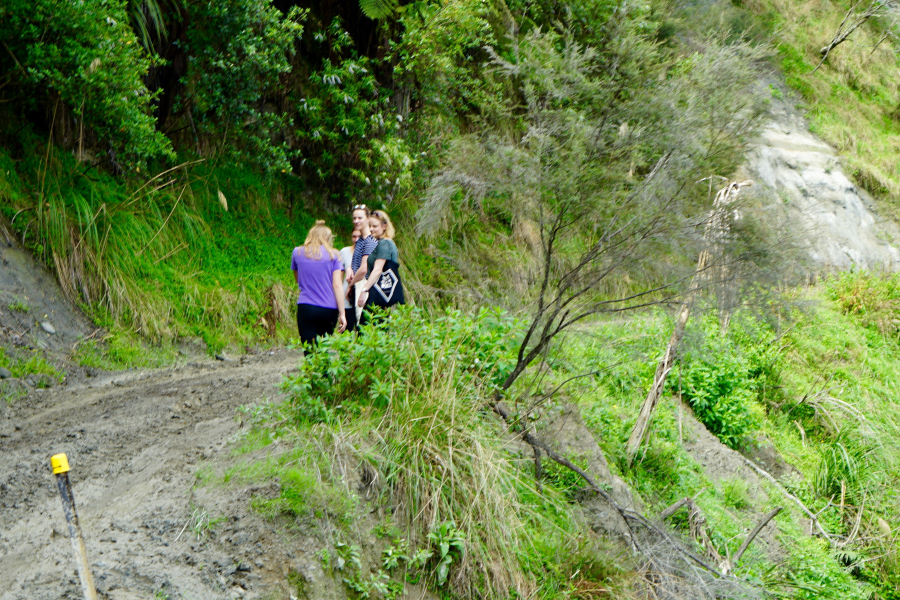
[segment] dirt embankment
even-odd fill
[[[323,581],[316,553],[321,543],[280,530],[248,511],[250,489],[223,489],[210,511],[210,519],[223,518],[212,537],[199,540],[188,525],[205,507],[193,492],[200,463],[226,459],[228,446],[240,427],[233,417],[238,406],[278,396],[277,384],[299,359],[297,352],[281,351],[231,362],[207,362],[164,371],[122,373],[70,382],[67,386],[32,393],[11,405],[0,405],[0,599],[35,600],[81,597],[65,521],[48,458],[59,451],[69,454],[74,492],[100,597],[118,600],[161,597],[202,600],[224,598],[288,598],[298,592],[286,582],[292,570],[310,582]]]
[[[6,224],[0,218],[0,340],[15,346],[24,346],[65,353],[69,352],[74,344],[95,330],[87,318],[64,297],[53,274],[35,261],[31,254],[22,248]]]

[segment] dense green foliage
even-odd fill
[[[7,84],[13,83],[13,99],[21,110],[47,110],[54,124],[58,115],[71,114],[78,126],[68,125],[67,146],[72,147],[83,145],[84,128],[92,129],[115,152],[121,155],[119,159],[126,166],[142,166],[148,158],[173,155],[170,142],[157,130],[150,112],[155,95],[148,91],[142,79],[155,59],[145,54],[130,26],[124,3],[93,0],[77,3],[42,0],[38,2],[9,2],[0,7],[0,36],[6,48],[0,66]]]
[[[327,48],[329,55],[341,58],[324,62],[321,69],[310,73],[308,80],[290,100],[297,108],[297,130],[301,172],[308,175],[312,185],[321,186],[328,198],[337,203],[344,199],[371,198],[388,203],[400,190],[409,185],[414,161],[403,135],[403,112],[392,106],[390,91],[379,82],[375,75],[376,61],[366,56],[360,56],[353,47],[353,41],[336,18],[328,28],[314,33],[315,42]]]
[[[216,151],[223,153],[233,162],[254,165],[266,171],[284,171],[289,169],[290,150],[285,143],[278,144],[275,139],[291,122],[281,111],[267,109],[265,102],[282,94],[278,87],[281,80],[291,69],[290,58],[293,54],[295,40],[302,34],[305,11],[295,6],[284,16],[273,5],[257,0],[239,0],[226,2],[198,2],[189,4],[191,20],[187,33],[186,50],[190,68],[183,82],[184,88],[180,95],[180,109],[184,111]]]
[[[299,373],[286,381],[285,388],[289,393],[298,415],[316,422],[325,422],[350,414],[357,414],[365,407],[384,408],[394,392],[393,375],[401,366],[413,360],[422,362],[416,375],[421,381],[405,381],[406,385],[418,387],[434,379],[436,370],[449,358],[459,373],[453,380],[456,394],[473,394],[473,401],[476,405],[502,383],[514,364],[512,359],[516,336],[512,335],[515,322],[501,312],[484,310],[473,317],[457,311],[434,317],[418,309],[408,308],[396,317],[378,322],[368,334],[357,340],[350,336],[334,336],[324,339],[316,350],[300,366]],[[394,338],[410,342],[395,348]]]
[[[730,447],[739,448],[749,442],[748,438],[759,426],[759,416],[753,407],[765,394],[764,385],[778,385],[778,378],[770,378],[769,367],[777,358],[770,343],[757,341],[743,332],[732,331],[729,337],[721,335],[718,322],[708,318],[703,324],[701,338],[695,346],[689,343],[679,368],[667,381],[669,390],[685,399],[708,430]]]
[[[485,412],[485,403],[514,363],[514,349],[521,327],[504,313],[486,309],[473,316],[451,311],[430,315],[421,309],[405,307],[364,329],[358,342],[347,336],[325,338],[284,383],[289,400],[277,406],[265,405],[256,409],[255,422],[265,426],[248,435],[266,444],[275,439],[288,440],[296,450],[282,464],[311,470],[314,465],[331,464],[319,472],[326,488],[352,485],[340,474],[341,464],[364,465],[379,479],[367,482],[376,505],[391,510],[395,521],[404,525],[403,537],[411,541],[406,557],[425,551],[420,563],[424,580],[439,589],[448,588],[463,597],[507,598],[510,593],[526,596],[536,593],[549,598],[564,598],[588,577],[614,573],[615,566],[601,566],[607,558],[590,547],[597,539],[579,540],[576,516],[551,486],[541,496],[518,463],[523,459],[510,445],[502,427]],[[320,488],[311,483],[299,489],[314,512]],[[287,486],[278,502],[289,502],[295,486]],[[260,467],[249,464],[247,475]],[[308,518],[303,510],[295,516]]]

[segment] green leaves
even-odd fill
[[[375,20],[384,18],[389,16],[397,10],[398,4],[397,0],[360,0],[359,4],[360,8],[365,15],[371,19]]]
[[[289,394],[295,418],[308,422],[329,422],[359,413],[371,406],[381,409],[388,407],[396,394],[424,387],[441,373],[448,373],[451,386],[478,404],[504,380],[514,365],[513,352],[517,323],[502,311],[483,309],[474,316],[464,316],[458,311],[449,310],[434,319],[416,307],[400,307],[375,324],[365,327],[361,336],[337,335],[322,338],[317,347],[308,351],[298,373],[286,379],[281,387]]]
[[[451,521],[441,523],[434,531],[428,533],[428,540],[438,549],[436,572],[437,584],[440,588],[446,584],[450,567],[454,561],[459,562],[464,558],[466,546],[464,536],[456,527],[455,523]]]
[[[700,346],[690,351],[682,360],[679,376],[669,376],[666,386],[673,392],[680,392],[709,431],[731,448],[739,448],[759,425],[759,419],[753,405],[758,389],[769,372],[764,366],[772,359],[765,355],[766,345],[760,344],[761,352],[748,343],[749,348],[743,348],[729,339],[721,337],[717,323],[711,318],[704,322],[703,340]]]
[[[321,68],[312,72],[305,83],[290,96],[296,114],[296,136],[303,172],[319,184],[325,187],[334,201],[368,198],[386,203],[391,201],[401,189],[411,183],[412,169],[415,163],[403,135],[404,117],[391,107],[391,91],[380,86],[375,74],[377,62],[355,52],[353,41],[336,18],[328,28],[315,34],[314,39],[327,46],[328,54],[335,59],[323,61]]]
[[[236,162],[254,165],[269,173],[290,170],[288,161],[292,155],[286,144],[272,141],[290,125],[290,118],[273,107],[265,107],[266,99],[278,96],[282,77],[290,73],[295,40],[301,35],[307,11],[294,6],[285,17],[267,0],[237,0],[228,2],[199,2],[190,7],[191,20],[187,35],[187,43],[190,68],[183,81],[184,89],[179,98],[180,108],[188,113],[201,132],[212,138],[217,147]]]
[[[31,108],[49,106],[52,115],[62,118],[67,109],[74,119],[77,137],[93,132],[99,138],[112,163],[124,169],[145,167],[147,159],[174,156],[169,140],[157,130],[151,111],[156,95],[146,88],[143,79],[156,58],[146,55],[131,28],[123,0],[85,0],[75,3],[50,0],[14,1],[0,5],[0,37],[7,47],[0,60],[0,70],[9,73],[20,88],[21,101]]]

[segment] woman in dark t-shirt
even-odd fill
[[[393,240],[395,230],[386,212],[378,210],[373,212],[369,222],[370,232],[378,241],[375,251],[369,255],[367,267],[368,275],[357,303],[364,307],[372,304],[369,297],[371,293],[383,293],[380,289],[371,292],[372,288],[380,285],[380,279],[388,264],[399,272],[399,253],[396,245]],[[365,311],[361,320],[365,320]],[[395,297],[392,302],[398,302]],[[401,296],[400,303],[404,303]]]
[[[351,263],[351,269],[347,279],[349,284],[347,294],[353,308],[348,314],[348,331],[355,331],[357,324],[359,312],[356,308],[356,301],[360,294],[368,269],[368,258],[375,249],[378,241],[370,234],[369,224],[370,211],[364,204],[354,205],[352,214],[354,230],[360,231],[361,235],[360,239],[356,242]]]

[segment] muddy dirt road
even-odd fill
[[[227,362],[206,362],[164,371],[129,372],[88,379],[43,392],[36,391],[10,406],[0,406],[0,599],[35,600],[81,597],[65,521],[49,462],[51,454],[68,453],[75,496],[100,597],[118,600],[161,598],[204,600],[222,598],[288,598],[285,580],[293,551],[271,547],[266,523],[246,511],[247,501],[235,502],[216,529],[215,541],[197,539],[191,530],[182,531],[196,509],[197,494],[193,493],[198,465],[226,456],[228,443],[239,430],[234,418],[236,406],[278,396],[277,383],[298,362],[296,351],[284,351]]]

